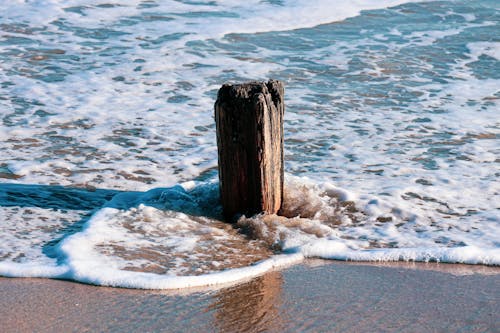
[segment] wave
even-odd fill
[[[271,1],[253,0],[244,2],[238,1],[162,1],[151,7],[144,6],[141,1],[133,0],[121,1],[117,4],[102,5],[102,1],[77,0],[54,0],[50,1],[11,1],[0,4],[0,15],[6,23],[23,21],[28,22],[33,26],[40,25],[48,25],[61,19],[71,21],[74,26],[84,26],[88,28],[104,26],[114,24],[122,18],[125,13],[130,17],[132,22],[134,17],[142,22],[155,21],[169,22],[165,27],[167,34],[171,28],[176,33],[181,31],[184,36],[193,35],[205,38],[217,38],[230,33],[253,33],[291,30],[311,27],[343,20],[347,18],[359,15],[360,11],[387,8],[410,2],[424,2],[422,1],[387,0],[375,2],[367,0],[355,1],[344,0],[335,2],[322,0],[293,0]],[[155,13],[162,13],[162,17],[153,17]]]
[[[310,180],[287,175],[284,204],[280,215],[258,215],[251,217],[242,216],[235,225],[222,222],[217,182],[189,182],[169,188],[159,188],[144,192],[122,192],[117,194],[78,228],[68,233],[57,242],[52,258],[43,255],[41,247],[39,256],[33,256],[28,260],[19,260],[19,253],[41,245],[31,242],[24,243],[25,248],[9,249],[4,241],[0,252],[5,258],[0,264],[0,275],[12,277],[43,277],[73,280],[98,285],[131,288],[156,289],[174,289],[218,285],[222,286],[255,277],[271,270],[289,266],[308,258],[318,258],[351,261],[410,261],[500,265],[500,250],[492,243],[485,242],[483,247],[474,246],[474,235],[465,230],[447,231],[448,243],[443,240],[443,233],[408,213],[392,207],[392,213],[379,214],[388,203],[378,199],[380,210],[373,209],[374,198],[368,200],[328,183],[315,183]],[[23,221],[16,221],[17,236],[26,235],[28,229],[38,229],[26,223],[23,230]],[[43,229],[43,221],[37,227]]]

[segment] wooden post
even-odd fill
[[[251,215],[262,212],[273,214],[278,212],[282,204],[284,171],[283,144],[284,88],[281,82],[273,80],[266,82],[252,82],[235,85],[225,84],[219,90],[217,100],[215,104],[215,115],[217,136],[220,190],[222,203],[225,217],[230,220],[237,214]]]

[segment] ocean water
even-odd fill
[[[235,283],[310,257],[359,261],[430,261],[500,266],[500,6],[496,0],[420,1],[324,1],[316,0],[248,1],[128,0],[116,2],[101,0],[18,0],[0,2],[0,276],[67,278],[93,284],[137,288],[167,289]],[[282,216],[242,217],[235,226],[222,222],[218,191],[217,158],[213,105],[220,85],[273,78],[283,81],[286,87],[285,136],[285,199]]]

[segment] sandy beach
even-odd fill
[[[260,332],[498,332],[500,328],[499,304],[500,296],[500,269],[495,267],[437,264],[392,263],[379,265],[310,260],[282,271],[272,272],[242,284],[216,290],[174,291],[135,290],[92,286],[72,282],[44,279],[0,278],[0,325],[4,333],[17,332]]]

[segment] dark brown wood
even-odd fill
[[[215,115],[217,134],[220,189],[224,214],[227,219],[231,219],[237,214],[251,215],[262,212],[273,214],[278,212],[282,204],[284,171],[283,144],[284,88],[281,82],[274,80],[266,82],[252,82],[235,85],[225,84],[220,88],[215,106]]]

